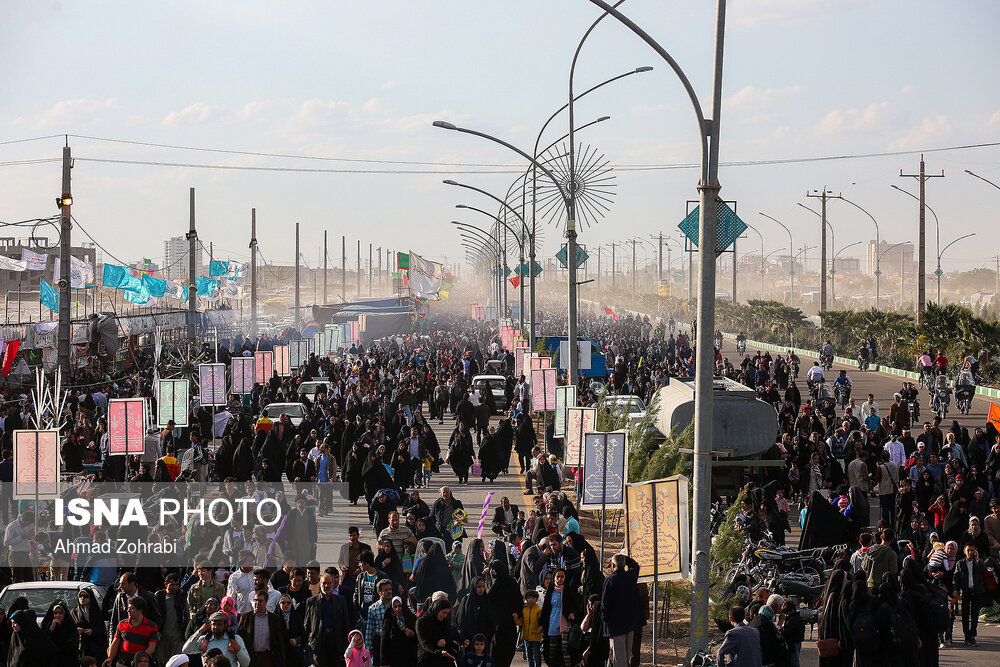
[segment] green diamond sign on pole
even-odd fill
[[[882,274],[882,273],[879,268],[875,270],[874,274],[876,277],[880,277]]]
[[[525,263],[515,268],[514,273],[518,276],[525,276],[528,272],[528,267],[527,263]],[[537,261],[535,261],[531,277],[536,277],[542,272],[543,268]]]
[[[584,246],[578,245],[577,246],[576,268],[578,269],[586,262],[590,255],[586,251]],[[555,256],[563,268],[567,268],[567,249],[566,244],[563,244],[560,251]]]
[[[717,228],[716,253],[725,252],[741,234],[747,230],[747,225],[739,218],[735,212],[726,202],[719,199],[717,203]],[[678,226],[694,247],[698,247],[699,237],[699,206],[695,206]]]
[[[943,275],[943,271],[939,268],[934,272],[937,277],[941,277]]]

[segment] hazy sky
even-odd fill
[[[0,4],[0,142],[64,134],[237,151],[255,151],[360,161],[305,160],[169,149],[72,137],[74,216],[111,253],[129,261],[146,255],[162,262],[163,238],[187,231],[188,187],[197,187],[199,233],[222,249],[218,256],[246,257],[251,206],[257,207],[259,244],[266,260],[290,262],[294,251],[291,222],[303,223],[302,251],[309,264],[317,261],[324,228],[331,234],[331,255],[339,255],[339,239],[419,252],[437,258],[462,255],[450,219],[482,224],[481,215],[453,209],[458,202],[495,210],[485,198],[440,184],[450,177],[503,195],[514,178],[509,172],[522,164],[515,156],[480,139],[430,127],[439,118],[498,135],[529,149],[542,122],[565,101],[571,52],[599,11],[588,0],[370,0],[366,2],[140,2],[7,0]],[[918,150],[1000,141],[1000,48],[994,31],[1000,23],[1000,2],[982,1],[730,0],[727,26],[721,154],[722,163]],[[617,22],[606,18],[586,42],[577,69],[578,91],[642,64],[656,69],[606,86],[577,104],[577,122],[612,116],[578,135],[617,165],[615,203],[602,224],[582,231],[580,241],[589,246],[662,230],[675,235],[688,199],[696,199],[697,169],[629,170],[629,165],[685,165],[700,160],[694,114],[675,76],[647,46]],[[721,168],[722,195],[764,234],[766,251],[787,245],[787,233],[756,213],[772,214],[793,228],[796,246],[818,243],[819,222],[798,206],[808,189],[826,187],[853,199],[873,213],[890,243],[916,237],[916,202],[889,188],[892,183],[916,192],[915,180],[898,178],[917,169],[918,154]],[[1000,183],[1000,146],[926,154],[928,171],[948,175],[928,183],[928,201],[942,219],[942,244],[965,232],[978,234],[947,251],[946,270],[988,264],[994,255],[1000,191],[962,172],[968,168]],[[628,0],[621,8],[672,53],[710,109],[715,2]],[[52,215],[60,184],[59,162],[9,163],[60,156],[61,137],[0,145],[0,219],[5,222]],[[829,204],[838,247],[874,236],[870,220],[844,203]],[[96,162],[87,159],[349,171],[354,173],[243,171]],[[543,257],[558,251],[556,232],[548,229]],[[546,134],[553,141],[566,131],[565,116]],[[477,166],[377,163],[369,160],[468,164]],[[930,219],[928,261],[935,257],[933,223]],[[760,247],[754,234],[745,249]]]

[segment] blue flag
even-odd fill
[[[166,289],[166,281],[164,280],[154,278],[146,274],[143,274],[142,279],[142,284],[148,291],[151,296],[159,298],[164,296]]]
[[[52,312],[57,313],[59,312],[59,296],[57,291],[47,282],[43,278],[40,281],[40,300],[41,304],[49,308]]]
[[[131,275],[130,269],[128,267],[111,264],[105,264],[102,281],[103,287],[122,288],[127,286]]]
[[[213,261],[210,262],[210,268],[209,275],[213,277],[226,275],[228,272],[228,262],[220,261]]]
[[[198,294],[202,296],[210,296],[212,292],[219,288],[220,282],[218,279],[200,277],[196,279],[196,285]]]
[[[126,289],[123,291],[124,297],[129,302],[142,305],[150,301],[151,295],[145,284],[141,283],[137,289]]]

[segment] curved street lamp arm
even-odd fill
[[[478,212],[491,218],[504,227],[517,239],[519,248],[523,254],[524,248],[524,239],[520,238],[516,232],[505,222],[499,217],[489,213],[487,211],[474,207],[462,204],[457,204],[456,208],[471,210]]]
[[[469,189],[489,197],[508,210],[520,221],[526,233],[527,233],[527,226],[518,212],[506,202],[498,197],[487,191],[474,186],[457,182],[451,179],[445,179],[443,183],[464,188]]]
[[[974,173],[968,169],[964,169],[965,173],[984,181],[996,188],[1000,190],[1000,185],[984,177]]]
[[[949,243],[942,249],[938,255],[938,261],[940,262],[941,257],[947,249],[959,241],[976,235],[976,233],[970,233],[959,237],[953,240]]]
[[[484,230],[473,225],[456,221],[451,222],[460,228],[460,233],[464,232],[471,234],[481,242],[488,245],[495,252],[500,252],[500,246],[493,237]]]
[[[877,264],[879,264],[881,257],[894,248],[903,245],[912,244],[912,241],[907,241],[903,242],[897,243],[887,247],[884,251],[877,256]]]
[[[890,187],[920,202],[919,197],[904,189],[894,184],[890,184]],[[925,202],[924,207],[931,212],[935,220],[936,225],[939,225],[938,217],[932,207]]]
[[[835,260],[842,252],[849,248],[863,243],[863,241],[858,241],[854,242],[843,247],[838,251],[834,255],[833,259]]]

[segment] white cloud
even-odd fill
[[[81,99],[65,100],[55,103],[51,108],[32,117],[18,117],[11,123],[15,125],[27,125],[35,129],[55,128],[60,130],[71,131],[92,122],[109,111],[118,109],[119,105],[115,97],[104,100]]]
[[[952,127],[946,115],[938,115],[933,117],[925,117],[918,127],[912,129],[889,145],[890,150],[900,150],[920,148],[926,148],[931,143],[952,136]]]
[[[786,87],[761,89],[755,86],[746,86],[724,100],[726,106],[734,109],[743,108],[757,108],[770,105],[779,100],[801,93],[805,89],[801,83]]]
[[[1000,111],[996,111],[987,122],[986,125],[987,128],[1000,128]]]
[[[384,91],[389,90],[398,86],[401,82],[398,80],[390,80],[380,85],[380,89]]]
[[[232,120],[232,114],[222,107],[202,102],[197,102],[179,111],[172,111],[163,119],[162,124],[167,127],[213,124]]]
[[[822,134],[835,134],[854,131],[859,131],[871,129],[885,117],[889,107],[889,102],[873,103],[863,109],[837,109],[830,111],[816,128]]]
[[[900,89],[899,93],[902,95],[907,95],[913,93],[915,90],[915,86],[911,84],[906,84]]]

